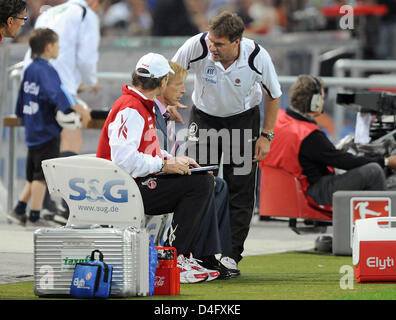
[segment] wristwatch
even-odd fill
[[[273,131],[267,133],[262,131],[261,133],[261,137],[262,136],[268,140],[268,141],[272,141],[273,140],[275,136]]]

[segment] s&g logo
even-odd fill
[[[89,201],[95,202],[96,201],[101,201],[103,202],[107,200],[113,202],[119,203],[128,202],[128,190],[119,188],[119,186],[123,186],[126,182],[122,180],[112,180],[105,183],[101,191],[98,190],[100,184],[99,180],[95,179],[90,180],[85,184],[85,178],[74,178],[69,180],[69,187],[78,194],[70,194],[68,199],[80,201],[86,199]]]

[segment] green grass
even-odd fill
[[[345,274],[340,272],[340,268],[344,265],[352,266],[352,257],[341,257],[317,253],[313,251],[309,251],[246,257],[239,264],[242,274],[239,278],[228,280],[218,280],[208,283],[181,285],[181,294],[177,296],[159,296],[134,298],[142,300],[392,300],[396,298],[396,285],[392,283],[367,283],[361,284],[354,281],[346,283],[352,284],[352,288],[342,289],[340,285],[340,280]],[[0,285],[0,299],[39,299],[33,294],[33,282],[21,282],[19,283]]]

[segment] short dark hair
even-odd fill
[[[3,26],[7,24],[7,21],[9,17],[14,17],[23,12],[26,8],[26,4],[25,0],[0,0],[0,26]]]
[[[32,31],[29,39],[29,43],[31,50],[31,56],[33,60],[37,58],[39,56],[44,52],[47,45],[50,44],[54,43],[58,41],[58,34],[51,29],[47,28],[39,28],[41,29],[36,29]]]
[[[161,85],[162,80],[168,76],[168,74],[164,75],[163,77],[157,78],[144,77],[140,76],[135,72],[133,72],[132,77],[132,85],[134,86],[138,86],[145,90],[153,90],[157,88]],[[139,68],[137,71],[141,73],[145,73],[149,74],[149,71],[143,68]]]
[[[238,39],[241,39],[244,31],[244,24],[242,20],[236,13],[232,13],[227,11],[224,11],[215,17],[211,20],[209,26],[209,30],[217,37],[226,37],[231,43]]]

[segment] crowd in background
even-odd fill
[[[265,34],[277,29],[288,30],[289,22],[299,18],[294,18],[295,13],[310,7],[318,7],[331,4],[335,1],[317,0],[293,0],[289,1],[281,0],[109,0],[101,15],[103,35],[141,36],[145,35],[162,36],[192,35],[207,29],[208,20],[224,9],[238,12],[246,24],[247,32]],[[33,26],[37,17],[46,5],[54,5],[64,2],[64,0],[27,0],[29,20],[24,29],[22,36]]]
[[[334,27],[333,19],[324,19],[320,12],[321,8],[339,3],[344,4],[356,4],[357,1],[311,0],[169,0],[110,0],[100,14],[103,35],[132,36],[188,36],[206,30],[208,21],[222,10],[226,9],[239,13],[246,25],[246,33],[255,34],[267,34],[280,32],[307,31],[311,30],[326,29]],[[27,0],[29,19],[24,27],[23,31],[19,37],[19,42],[25,39],[41,10],[45,9],[46,5],[56,5],[66,0]],[[365,0],[358,2],[386,4],[389,8],[387,16],[377,18],[384,23],[395,22],[396,18],[396,0]]]

